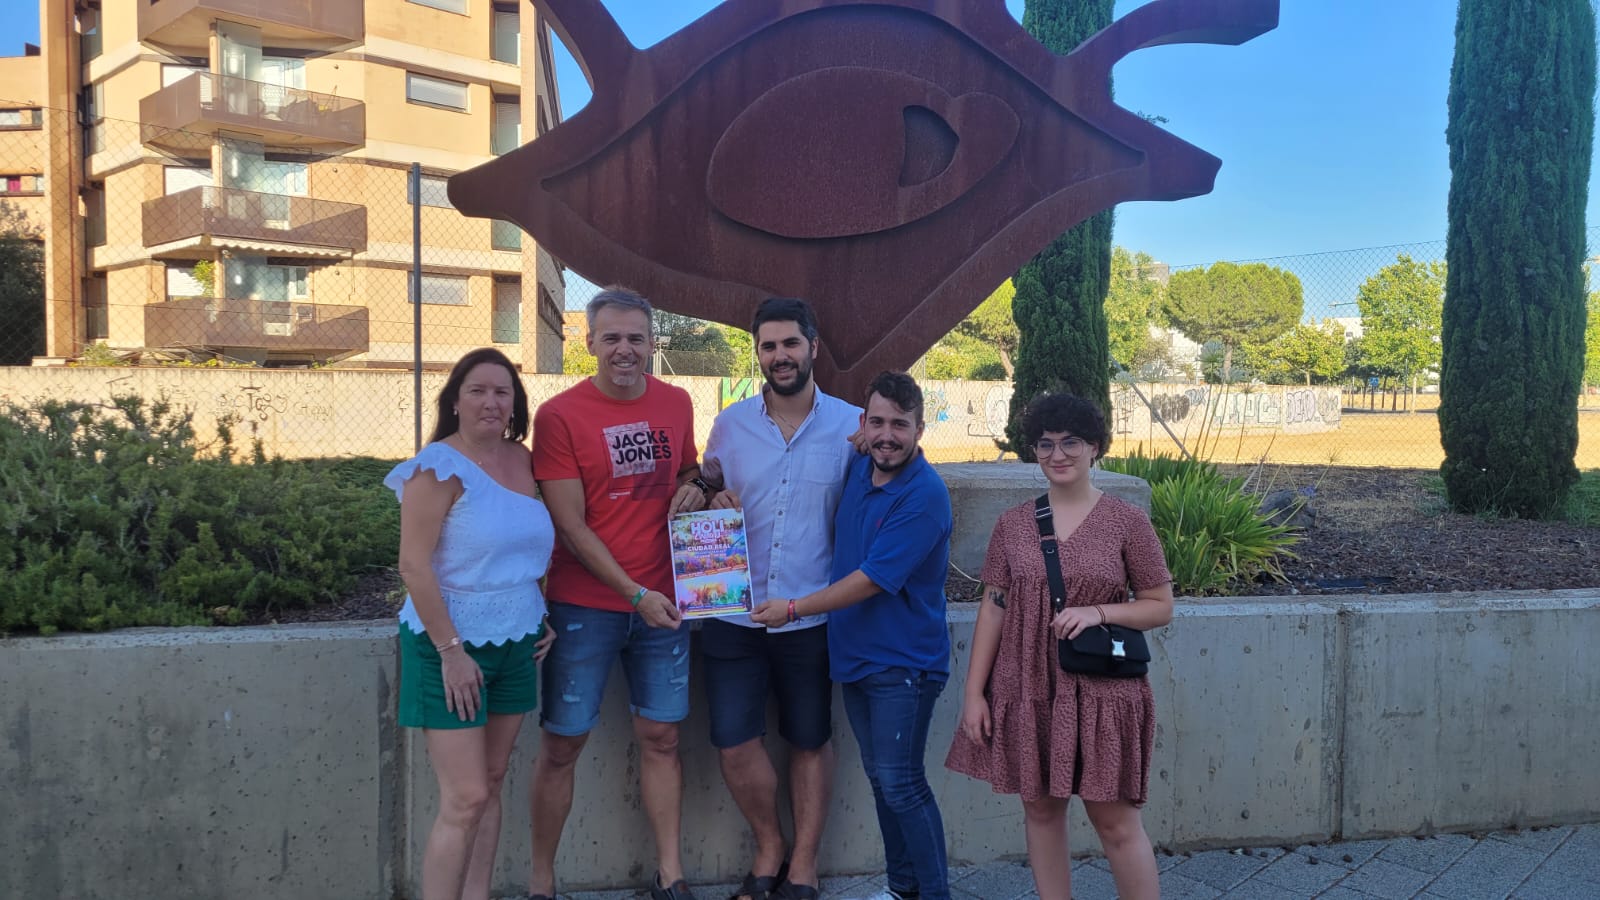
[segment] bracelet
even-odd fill
[[[442,653],[450,649],[462,645],[462,638],[458,635],[448,641],[433,645],[437,653]]]
[[[645,586],[641,585],[631,599],[630,603],[632,607],[637,608],[642,599],[648,593],[648,589]]]
[[[1103,626],[1107,624],[1107,617],[1104,609],[1102,605],[1094,605],[1099,615],[1099,624]]]
[[[797,613],[796,606],[796,600],[790,599],[787,604],[787,619],[789,623],[797,622],[800,617]]]

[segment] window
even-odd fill
[[[518,66],[520,58],[520,15],[514,8],[508,9],[495,8],[493,16],[491,59]]]
[[[282,278],[284,285],[284,293],[288,300],[297,301],[310,301],[309,280],[309,267],[297,265],[269,265],[269,268]]]
[[[464,15],[468,15],[468,0],[408,0],[408,2],[435,9]]]
[[[22,129],[37,128],[41,126],[41,110],[35,108],[31,109],[0,109],[0,129]]]
[[[443,176],[423,175],[420,179],[420,205],[433,207],[454,209],[447,196],[447,178]],[[419,199],[408,196],[408,203],[417,203]],[[408,195],[409,193],[409,179],[408,181]]]
[[[467,276],[428,274],[421,274],[422,302],[428,304],[465,306],[469,304]],[[408,297],[411,302],[416,302],[411,281],[408,277]]]
[[[495,343],[521,343],[521,279],[514,277],[496,277],[494,284],[494,294],[491,321],[491,341]]]
[[[81,9],[77,14],[78,26],[80,37],[80,50],[82,61],[86,63],[102,55],[103,43],[100,27],[100,10],[96,8]]]
[[[84,339],[89,342],[107,340],[109,333],[109,324],[107,302],[107,279],[104,273],[98,273],[84,280],[83,306],[85,310]]]
[[[468,85],[464,83],[431,77],[408,72],[406,85],[407,101],[462,111],[468,111]]]
[[[513,223],[501,220],[491,220],[491,245],[494,250],[516,251],[521,249],[522,230]]]
[[[495,98],[491,139],[491,147],[493,155],[502,155],[516,149],[521,145],[520,134],[520,102],[514,98]]]
[[[44,189],[43,179],[41,175],[31,175],[0,175],[0,194],[24,194],[41,194]]]
[[[87,190],[84,195],[86,212],[85,231],[86,240],[89,246],[97,247],[106,245],[106,214],[104,182],[92,182],[87,185]]]

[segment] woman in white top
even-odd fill
[[[526,391],[511,362],[500,351],[484,347],[458,361],[437,399],[436,428],[419,455],[399,465],[384,479],[402,503],[399,568],[409,593],[400,614],[399,724],[424,729],[427,751],[438,781],[440,807],[423,854],[423,900],[486,900],[499,833],[501,786],[524,713],[536,708],[538,666],[555,635],[543,626],[546,605],[538,583],[546,570],[555,537],[551,520],[537,493],[526,439],[531,419]]]

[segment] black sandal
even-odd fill
[[[746,874],[737,892],[728,899],[737,900],[742,897],[747,897],[751,900],[767,900],[779,896],[777,892],[785,882],[789,863],[786,859],[780,866],[778,872],[771,876],[755,876],[752,871]]]

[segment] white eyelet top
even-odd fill
[[[456,476],[464,489],[447,514],[431,561],[449,616],[463,642],[475,645],[500,644],[538,632],[547,608],[539,583],[547,569],[554,542],[554,525],[542,501],[504,487],[470,459],[441,441],[427,444],[417,456],[396,466],[383,481],[400,499],[406,481],[426,469],[440,482]],[[425,631],[409,594],[399,614],[399,621],[418,634]]]

